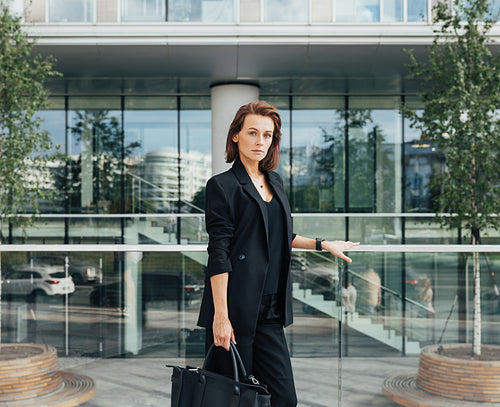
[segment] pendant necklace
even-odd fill
[[[264,187],[263,183],[261,183],[257,180],[255,178],[251,177],[253,182],[255,182],[253,183],[260,186],[260,188],[262,188]]]

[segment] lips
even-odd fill
[[[263,150],[252,150],[252,152],[260,154],[263,154],[264,153]]]

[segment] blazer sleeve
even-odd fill
[[[206,211],[205,215],[206,229],[209,235],[208,252],[208,264],[206,270],[206,276],[209,280],[210,276],[232,271],[232,266],[229,255],[231,243],[234,233],[235,228],[233,222],[230,218],[230,207],[224,190],[214,177],[207,182],[206,189]]]

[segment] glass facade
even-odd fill
[[[309,0],[268,0],[261,3],[264,5],[263,14],[263,22],[287,22],[304,23],[308,22],[309,16]]]
[[[165,357],[192,357],[202,355],[203,333],[195,325],[207,256],[205,251],[179,251],[176,244],[205,244],[208,238],[204,226],[204,184],[211,174],[211,115],[209,94],[186,90],[199,88],[199,81],[183,84],[184,93],[177,93],[171,81],[128,79],[121,95],[111,79],[102,87],[95,81],[69,81],[63,88],[73,90],[68,94],[54,95],[49,110],[40,112],[44,125],[69,158],[54,165],[54,186],[65,193],[54,203],[43,205],[45,214],[25,233],[15,228],[9,228],[9,243],[66,243],[82,245],[82,252],[69,254],[69,270],[76,287],[67,300],[45,293],[30,280],[25,292],[8,294],[4,299],[4,323],[12,328],[3,331],[5,341],[45,340],[71,355],[105,357],[124,355],[147,355],[160,349]],[[265,81],[261,98],[276,105],[283,119],[280,172],[293,210],[294,231],[300,235],[359,241],[365,244],[396,245],[405,243],[446,244],[463,242],[459,230],[442,230],[434,218],[429,177],[444,167],[441,154],[425,143],[400,114],[401,102],[418,109],[418,101],[410,95],[350,95],[335,93],[307,94],[308,83],[296,82],[297,94],[282,94],[277,83]],[[323,253],[294,252],[292,266],[295,324],[287,330],[292,356],[336,356],[339,351],[348,356],[381,356],[412,355],[441,335],[441,325],[435,322],[448,314],[459,279],[465,272],[471,281],[470,254],[450,253],[423,254],[403,251],[352,253],[353,263],[339,266],[334,258]],[[47,264],[59,268],[66,253],[55,253],[52,260],[36,252],[3,253],[2,269],[30,271]],[[84,252],[87,243],[170,244],[164,252]],[[462,341],[470,332],[471,295],[460,303],[467,313],[454,316],[444,337],[446,341]],[[495,344],[493,322],[498,308],[492,287],[486,282],[483,288],[485,315],[484,335]],[[485,281],[491,271],[500,265],[498,254],[483,254]],[[485,238],[490,243],[498,242],[498,233],[491,230]],[[371,326],[380,320],[389,337]],[[374,294],[370,289],[372,279],[379,281],[379,290]],[[96,270],[90,281],[86,270]],[[344,314],[348,303],[356,308]],[[15,272],[8,283],[14,286]],[[27,318],[34,311],[37,320]]]
[[[41,212],[47,216],[37,221],[39,226],[26,234],[15,228],[7,229],[9,242],[40,243],[44,242],[99,243],[198,243],[206,240],[203,223],[205,182],[211,176],[211,124],[210,95],[185,92],[179,94],[172,90],[168,80],[162,81],[163,89],[141,81],[128,79],[126,92],[120,96],[111,80],[91,96],[79,96],[99,87],[97,81],[68,81],[65,87],[73,90],[71,94],[59,96],[54,92],[50,109],[40,113],[46,128],[67,155],[67,160],[52,163],[53,187],[60,194],[55,202],[41,202]],[[294,227],[299,234],[356,240],[366,244],[435,242],[454,243],[463,241],[458,230],[444,231],[432,218],[434,198],[438,192],[429,185],[430,176],[444,169],[443,157],[433,146],[426,144],[401,116],[400,107],[402,103],[418,109],[418,102],[412,95],[343,95],[339,94],[309,95],[302,89],[309,89],[305,83],[296,83],[297,94],[283,95],[276,86],[266,83],[261,98],[276,105],[282,117],[281,161],[278,171],[282,175],[294,217]],[[199,81],[184,85],[185,90],[198,88]],[[86,236],[79,236],[79,225],[87,225]],[[493,241],[499,236],[495,231],[484,237]],[[162,89],[163,95],[152,93],[149,89]],[[148,222],[140,220],[140,214],[146,215]]]
[[[235,20],[234,0],[168,0],[168,11],[167,20],[173,22],[200,22],[219,23],[234,22]]]
[[[367,23],[374,22],[402,22],[406,21],[411,22],[423,22],[427,21],[427,0],[359,0],[351,1],[335,0],[335,7],[336,12],[335,17],[335,22],[363,22]]]
[[[121,14],[121,22],[132,22],[145,21],[149,22],[166,21],[166,4],[165,0],[121,0],[120,6]]]
[[[76,22],[89,23],[94,21],[94,7],[95,5],[94,0],[48,0],[48,16],[49,22],[74,23]]]
[[[214,23],[236,23],[236,13],[239,8],[235,3],[241,0],[112,0],[117,3],[110,10],[114,8],[119,10],[119,22],[191,22]],[[428,22],[428,0],[333,0],[334,22],[362,22],[366,23],[379,22],[389,23],[394,22]],[[308,23],[310,16],[311,0],[267,0],[262,2],[261,21],[272,23]],[[48,0],[48,22],[75,22],[90,23],[95,21],[96,0]],[[494,0],[492,16],[496,14],[500,6],[499,2]],[[329,13],[330,6],[324,11]]]

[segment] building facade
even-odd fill
[[[443,245],[468,243],[465,231],[441,229],[434,220],[433,191],[428,187],[429,177],[443,169],[443,157],[432,146],[421,143],[419,135],[400,114],[402,103],[418,109],[417,83],[407,78],[405,47],[421,58],[433,40],[432,0],[34,0],[30,2],[12,1],[13,10],[23,13],[25,30],[37,40],[36,52],[55,56],[62,77],[50,81],[51,106],[40,114],[53,139],[70,158],[54,165],[52,186],[62,193],[56,202],[44,203],[37,225],[26,232],[9,228],[9,244],[81,244],[82,251],[70,253],[68,263],[101,270],[95,282],[79,285],[68,302],[55,309],[42,298],[30,303],[14,300],[5,307],[6,340],[46,339],[69,355],[106,356],[156,354],[169,357],[200,355],[201,338],[195,324],[203,279],[206,239],[203,218],[205,180],[225,169],[224,152],[227,128],[239,105],[261,98],[277,106],[283,121],[280,171],[291,203],[295,232],[309,236],[360,241],[364,245],[438,244]],[[345,356],[393,356],[417,354],[423,345],[436,342],[457,290],[459,270],[470,272],[469,256],[443,249],[439,254],[377,251],[353,253],[353,266],[338,265],[331,257],[315,253],[294,253],[292,265],[297,323],[288,331],[293,356],[337,355],[340,347]],[[497,343],[498,297],[492,294],[493,281],[484,286],[484,334],[486,342]],[[469,340],[469,298],[444,335],[446,341]],[[344,314],[342,290],[350,281],[357,290],[360,311]],[[35,267],[32,251],[5,254],[1,259],[6,268],[25,262]],[[500,264],[499,253],[482,256],[485,282]],[[123,252],[117,248],[121,245],[169,245],[164,251]],[[498,244],[499,234],[490,230],[483,241]],[[24,316],[30,308],[43,315],[35,321]],[[70,309],[66,324],[52,314]],[[116,244],[117,249],[97,250],[95,245]],[[500,25],[492,29],[492,39],[500,40]],[[370,275],[374,270],[381,282],[373,285]],[[428,300],[429,281],[434,295]]]

